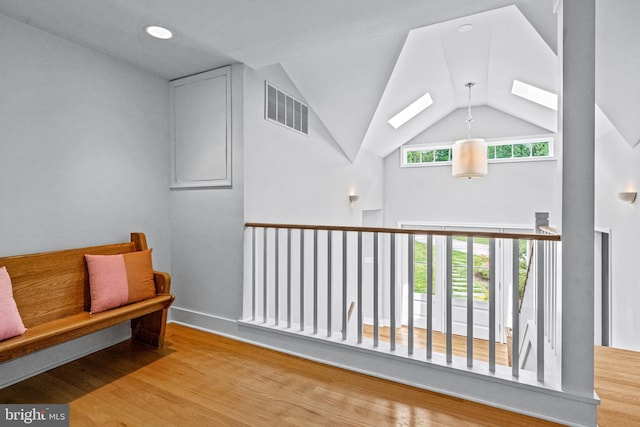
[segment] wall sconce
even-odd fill
[[[355,203],[356,202],[358,201],[360,197],[359,195],[351,194],[348,196],[349,202],[351,207],[353,207]]]
[[[619,192],[617,195],[619,199],[630,204],[634,203],[635,199],[636,201],[637,192]]]

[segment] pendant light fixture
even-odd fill
[[[468,112],[467,123],[468,131],[467,138],[456,141],[453,146],[452,159],[452,175],[455,177],[468,177],[466,178],[481,177],[487,175],[488,166],[487,165],[487,143],[482,139],[471,139],[471,123],[473,120],[471,113],[471,88],[476,84],[470,82],[464,85],[468,88],[469,94]]]

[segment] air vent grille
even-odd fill
[[[265,92],[265,116],[266,120],[273,122],[308,136],[308,106],[295,98],[289,95],[267,82],[265,82],[266,91]]]

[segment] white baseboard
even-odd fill
[[[232,338],[238,339],[238,325],[236,320],[220,317],[197,311],[180,307],[172,306],[170,310],[169,322],[184,325],[208,332]]]

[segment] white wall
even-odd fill
[[[145,231],[153,253],[154,267],[168,272],[170,266],[168,196],[169,133],[168,124],[169,91],[167,81],[94,51],[0,15],[0,176],[0,256],[128,241],[130,231]],[[84,339],[87,344],[70,343],[4,364],[0,384],[12,380],[4,375],[10,373],[15,378],[76,357],[87,347],[99,348],[127,337],[129,327],[120,328],[110,329]]]
[[[194,324],[201,314],[209,318],[238,319],[242,310],[243,250],[244,144],[243,118],[244,114],[243,85],[245,66],[233,65],[231,71],[232,121],[232,188],[214,188],[171,190],[171,208],[172,290],[177,297],[172,309],[172,319]]]
[[[596,111],[596,198],[595,221],[596,227],[611,229],[610,246],[612,261],[610,268],[611,279],[612,333],[610,345],[640,352],[640,313],[637,304],[640,299],[640,265],[638,261],[640,229],[640,213],[639,202],[630,205],[617,199],[617,192],[640,190],[640,147],[631,148],[601,112]]]
[[[2,204],[0,211],[0,255],[9,255],[129,240],[130,231],[144,231],[154,251],[155,268],[169,270],[168,162],[168,82],[117,60],[0,15],[0,56],[3,60],[0,69],[0,197]]]
[[[387,157],[384,164],[384,220],[386,226],[396,226],[398,221],[414,221],[463,224],[520,225],[533,225],[535,211],[549,211],[551,223],[560,223],[560,167],[557,161],[547,161],[489,164],[488,176],[477,179],[461,179],[451,177],[451,166],[400,168],[400,148]],[[518,137],[548,133],[544,130],[486,106],[473,109],[474,121],[472,125],[472,136],[487,139],[509,137]],[[466,136],[466,110],[459,109],[413,140],[411,144],[440,143],[451,143]]]
[[[362,225],[362,210],[382,208],[383,165],[380,158],[364,150],[359,153],[354,163],[350,162],[310,107],[308,136],[301,135],[264,119],[264,80],[268,81],[298,99],[305,100],[280,66],[273,66],[255,71],[251,70],[247,75],[245,91],[247,102],[245,112],[246,116],[245,217],[250,222],[357,225]],[[359,201],[351,209],[347,196],[352,191],[361,196]]]

